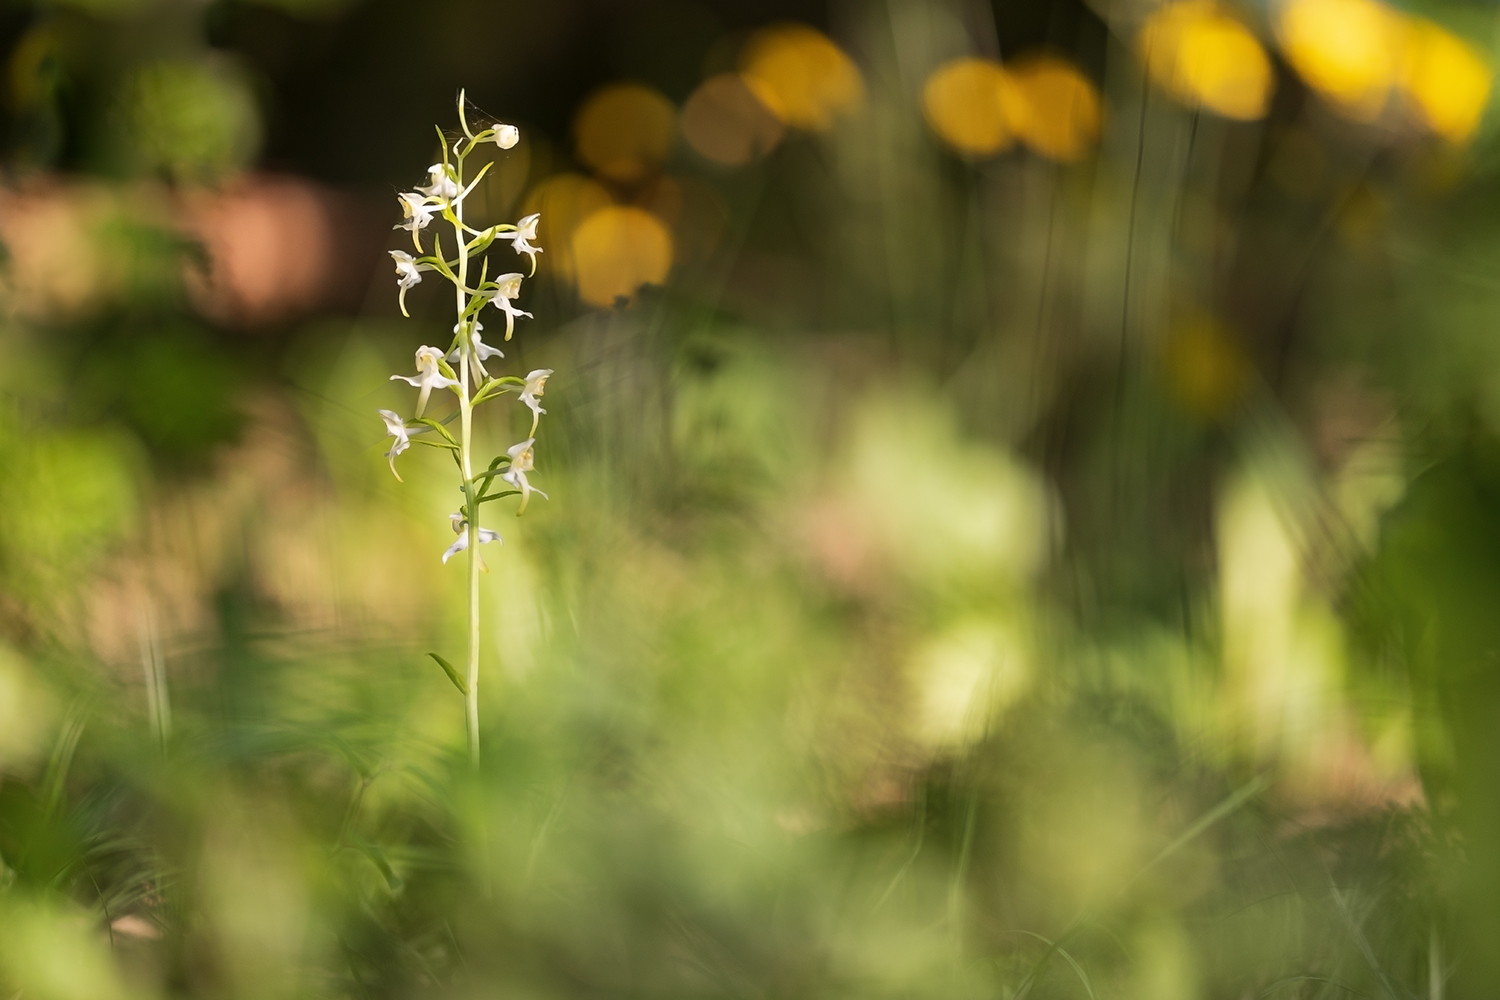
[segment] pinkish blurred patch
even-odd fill
[[[15,188],[0,188],[0,237],[9,259],[2,275],[5,313],[34,322],[56,322],[87,314],[133,296],[152,295],[182,280],[195,308],[217,324],[244,329],[282,324],[315,313],[358,309],[387,238],[386,224],[373,207],[357,198],[291,176],[247,175],[220,188],[176,190],[154,183],[113,184],[42,177]],[[177,234],[201,246],[203,253],[181,260],[152,249],[161,243],[141,243],[132,235],[152,231]]]
[[[379,250],[366,215],[353,199],[298,178],[270,175],[249,175],[221,189],[192,191],[183,196],[183,223],[189,234],[203,245],[207,267],[189,267],[187,285],[197,308],[210,319],[225,325],[245,328],[279,324],[306,314],[357,304],[369,275],[365,253],[348,254],[349,247],[364,249],[367,243]]]

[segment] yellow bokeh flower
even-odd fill
[[[1307,83],[1352,117],[1368,121],[1377,118],[1384,109],[1401,68],[1404,24],[1400,14],[1375,0],[1290,0],[1281,11],[1276,29],[1285,57]]]
[[[1303,78],[1344,113],[1359,120],[1373,121],[1385,111],[1393,94],[1399,94],[1427,128],[1455,143],[1471,138],[1487,107],[1493,83],[1493,66],[1471,45],[1432,21],[1408,16],[1375,0],[1290,0],[1282,11],[1277,29],[1286,58]]]
[[[551,177],[534,188],[525,200],[522,210],[528,214],[539,213],[538,227],[541,243],[548,248],[549,270],[567,280],[575,279],[575,264],[572,252],[572,236],[581,221],[614,202],[610,192],[598,182],[578,174],[567,173]]]
[[[670,155],[676,136],[676,112],[671,102],[656,90],[639,84],[610,84],[591,95],[578,112],[575,128],[579,158],[603,177],[626,184],[639,182],[654,174]]]
[[[857,108],[863,102],[864,86],[860,73],[848,56],[821,32],[805,25],[789,24],[761,30],[748,41],[741,57],[741,68],[745,81],[758,99],[786,125],[812,131],[823,131],[830,128],[837,117]]]
[[[1017,116],[1013,124],[1019,137],[1036,152],[1054,161],[1069,162],[1081,159],[1091,152],[1101,130],[1102,118],[1100,98],[1095,85],[1072,63],[1058,56],[1039,54],[1019,58],[1009,66],[1008,77],[1015,87]]]
[[[595,212],[581,222],[571,237],[579,297],[590,305],[607,308],[634,297],[642,285],[662,285],[669,274],[673,259],[673,239],[668,229],[657,217],[642,209],[630,206],[609,206]]]
[[[1229,118],[1251,121],[1265,116],[1274,84],[1272,65],[1261,43],[1246,27],[1211,0],[1181,0],[1161,8],[1148,19],[1139,35],[1139,45],[1152,78],[1180,100]]]
[[[939,137],[960,154],[972,158],[991,156],[1011,146],[1015,137],[1015,124],[1023,114],[1021,93],[999,64],[987,59],[964,57],[943,64],[930,75],[923,89],[923,109],[928,122]]]
[[[1493,79],[1493,68],[1472,46],[1439,26],[1427,21],[1414,19],[1407,30],[1401,72],[1401,84],[1404,92],[1434,132],[1454,142],[1468,140],[1477,128],[1489,100]]]

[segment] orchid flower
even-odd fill
[[[460,537],[442,554],[443,565],[453,556],[467,549],[471,532],[467,521],[460,512],[455,512],[449,516],[454,532]],[[477,532],[479,543],[498,542],[504,543],[498,532],[480,527]]]
[[[516,231],[512,234],[505,234],[510,239],[512,247],[517,253],[526,254],[531,258],[531,274],[534,275],[536,270],[536,254],[543,252],[541,248],[533,246],[529,241],[536,238],[540,213],[534,213],[519,220],[516,224]]]
[[[528,373],[519,395],[519,400],[533,411],[533,425],[532,430],[534,434],[540,415],[545,414],[546,410],[539,405],[538,398],[543,395],[546,381],[554,371],[550,369],[538,369]]]
[[[510,303],[519,296],[523,275],[515,271],[499,276],[496,280],[498,287],[489,292],[491,302],[506,314],[506,334],[504,340],[509,341],[512,337],[515,317],[531,318],[533,314],[516,308]]]
[[[477,319],[473,321],[473,328],[471,332],[471,341],[476,368],[483,377],[488,378],[489,374],[483,366],[483,362],[497,356],[503,358],[503,352],[484,343],[479,335],[484,326]],[[447,361],[456,361],[460,356],[461,348],[457,346],[447,355]],[[457,324],[454,328],[454,334],[459,334],[460,328]]]
[[[404,301],[406,292],[412,287],[422,281],[421,272],[435,270],[434,265],[419,263],[408,253],[400,250],[390,250],[389,253],[395,264],[399,288],[398,303],[404,316],[409,316]]]
[[[431,183],[426,186],[417,186],[415,190],[436,199],[445,204],[458,197],[461,189],[457,182],[451,167],[445,164],[434,164],[428,168]]]
[[[492,139],[502,149],[511,149],[519,142],[519,131],[516,126],[498,123],[492,127]]]
[[[385,423],[387,434],[395,438],[392,447],[385,455],[389,460],[391,470],[399,482],[403,481],[395,467],[395,458],[410,447],[410,435],[426,432],[431,428],[424,426],[409,427],[399,415],[389,410],[381,409],[377,411]]]
[[[439,366],[444,357],[438,349],[428,346],[422,346],[415,353],[415,364],[419,373],[417,377],[398,375],[389,376],[391,380],[402,380],[420,389],[416,410],[416,416],[420,417],[424,411],[433,388],[458,387],[460,382],[443,375]]]
[[[532,449],[535,438],[528,439],[509,448],[507,452],[511,463],[507,471],[501,474],[501,478],[521,492],[522,498],[517,510],[517,516],[523,513],[529,501],[530,492],[536,492],[549,499],[545,492],[530,485],[526,473],[534,469],[534,453]]]
[[[406,222],[392,227],[394,229],[403,229],[415,233],[428,225],[432,216],[439,210],[439,206],[430,204],[423,195],[413,192],[402,192],[397,195]]]
[[[387,251],[394,261],[398,278],[398,284],[402,291],[406,290],[422,281],[421,272],[435,270],[434,265],[418,263],[408,252],[400,250]]]

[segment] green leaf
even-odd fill
[[[436,441],[425,439],[411,439],[411,443],[419,445],[444,449],[449,450],[456,453],[462,451],[458,445],[443,441]]]
[[[465,185],[460,179],[461,190],[457,200],[461,201],[465,200],[478,184],[489,170],[494,164],[494,160],[484,164],[472,180]],[[472,140],[468,151],[466,149],[465,156],[473,146]]]
[[[498,468],[501,462],[507,461],[504,457],[498,456],[490,464],[489,468],[473,478],[474,483],[483,481],[478,495],[483,498],[493,484],[494,477],[500,474],[506,470]]]
[[[449,431],[441,424],[429,418],[418,418],[409,422],[411,423],[422,424],[436,431],[450,444],[457,445],[456,441]]]
[[[519,495],[521,491],[515,490],[507,490],[494,494],[484,495],[478,498],[477,503],[481,504],[493,500],[499,499],[505,497]]]
[[[463,695],[468,696],[469,690],[467,682],[455,667],[437,653],[429,652],[428,655],[442,668],[454,685]]]
[[[492,379],[484,385],[471,401],[471,406],[476,406],[482,403],[489,401],[498,397],[506,389],[498,386],[498,380]]]

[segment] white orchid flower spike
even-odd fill
[[[545,492],[530,485],[526,474],[534,469],[534,453],[532,449],[535,438],[528,439],[509,448],[507,452],[510,459],[510,465],[507,471],[501,475],[502,479],[521,492],[522,498],[517,510],[517,516],[523,513],[529,501],[529,497],[532,492],[540,493],[544,498],[551,499]]]
[[[461,384],[455,379],[446,377],[441,370],[440,363],[443,359],[442,353],[437,349],[429,346],[422,346],[415,353],[415,363],[419,374],[415,376],[391,375],[390,380],[401,380],[420,389],[415,416],[420,417],[424,411],[433,388],[457,387]]]
[[[520,401],[530,408],[533,413],[532,433],[534,435],[540,415],[546,414],[546,410],[540,406],[538,400],[544,393],[546,381],[554,372],[550,369],[537,369],[528,373],[519,395]]]
[[[450,521],[455,532],[459,537],[442,555],[443,565],[453,556],[468,549],[470,532],[468,523],[461,513],[456,512],[450,515]],[[478,539],[481,544],[492,542],[503,542],[501,536],[495,531],[481,527],[478,531]]]
[[[395,466],[395,458],[411,447],[410,436],[428,431],[429,427],[423,426],[409,427],[399,415],[390,410],[380,409],[378,412],[385,424],[387,434],[394,438],[393,446],[385,454],[389,461],[391,470],[398,481],[403,481]]]
[[[443,564],[463,552],[468,582],[468,657],[464,674],[437,657],[466,700],[464,718],[471,768],[480,773],[481,603],[479,599],[482,543],[502,541],[498,533],[481,527],[484,501],[519,496],[518,515],[525,510],[534,489],[529,481],[544,392],[551,369],[507,372],[504,352],[482,339],[486,319],[494,337],[500,331],[488,305],[504,313],[504,341],[513,339],[517,319],[533,316],[518,307],[525,275],[518,272],[495,275],[506,265],[520,266],[511,253],[528,256],[532,275],[538,271],[540,212],[526,215],[513,225],[508,222],[477,228],[466,206],[486,175],[520,145],[520,130],[486,115],[472,128],[465,91],[459,90],[456,103],[459,131],[437,129],[442,161],[429,166],[425,183],[395,195],[402,212],[394,228],[410,234],[411,249],[389,251],[397,273],[401,313],[408,316],[405,295],[433,272],[438,280],[453,285],[453,339],[446,350],[424,345],[415,354],[415,373],[391,376],[419,389],[414,416],[406,418],[391,410],[379,410],[391,443],[386,454],[395,475],[397,458],[415,443],[448,449],[458,468],[465,505],[450,518],[457,539],[441,554]],[[508,401],[514,392],[531,411],[534,419],[527,439],[495,457],[485,433],[515,417]],[[454,392],[454,405],[443,404],[443,422],[423,418],[435,388]],[[477,407],[504,399],[506,421],[474,420]],[[497,482],[510,484],[506,489],[493,489]],[[524,160],[512,165],[525,173]]]
[[[529,255],[531,263],[531,275],[536,273],[536,254],[543,252],[542,248],[532,245],[530,241],[536,238],[539,223],[540,213],[534,213],[519,220],[516,224],[516,232],[505,234],[510,241],[513,249],[518,253]]]
[[[506,332],[504,340],[508,341],[512,338],[515,318],[520,317],[532,318],[532,314],[515,307],[512,303],[519,295],[523,276],[516,271],[499,276],[496,280],[498,287],[492,294],[491,302],[506,314]]]
[[[451,167],[444,164],[434,164],[428,168],[430,183],[426,186],[417,186],[415,190],[446,204],[459,196],[461,190]]]

